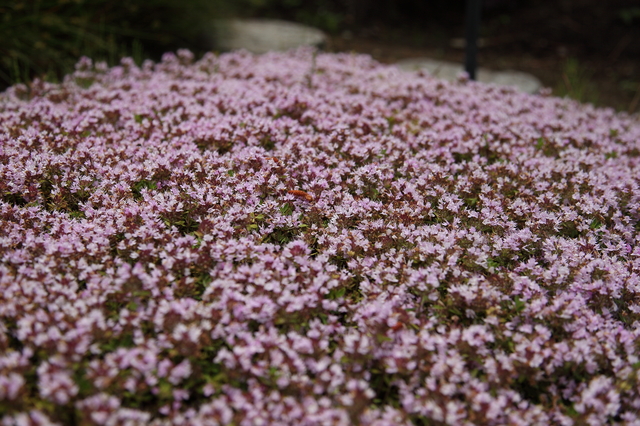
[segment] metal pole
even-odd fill
[[[466,9],[466,38],[465,61],[465,70],[468,74],[471,80],[476,80],[477,61],[478,37],[481,15],[481,0],[467,0]]]

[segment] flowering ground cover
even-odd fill
[[[111,69],[84,58],[62,84],[16,85],[0,95],[0,414],[2,425],[443,425],[640,425],[640,119],[570,101],[466,81],[451,83],[377,64],[366,56],[318,54],[301,49],[292,53],[207,55],[197,62],[184,50],[138,67],[130,59]]]

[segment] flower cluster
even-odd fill
[[[127,58],[114,68],[84,58],[61,85],[39,81],[9,88],[0,98],[0,425],[354,425],[636,425],[640,423],[640,127],[639,118],[560,99],[462,80],[452,83],[376,63],[367,56],[323,54],[304,49],[287,53],[206,55],[198,62],[185,50],[139,66]]]

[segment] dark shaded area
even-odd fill
[[[79,57],[84,55],[113,64],[123,56],[131,56],[139,62],[144,58],[159,59],[162,53],[184,47],[200,54],[211,48],[206,41],[214,19],[232,16],[286,19],[317,27],[331,35],[327,51],[353,51],[370,54],[380,62],[391,63],[405,58],[427,57],[464,63],[465,25],[465,0],[165,0],[136,0],[120,3],[103,0],[0,0],[0,90],[18,82],[27,82],[36,77],[56,81],[72,70]],[[478,66],[498,70],[513,69],[534,74],[559,97],[567,95],[579,100],[630,112],[640,112],[640,4],[635,0],[560,0],[553,2],[526,0],[482,0]]]
[[[465,35],[465,66],[464,68],[471,80],[477,80],[477,53],[479,29],[481,18],[482,3],[481,0],[467,0],[466,8]]]
[[[108,0],[0,0],[0,91],[12,84],[29,81],[36,77],[51,81],[58,81],[66,74],[72,71],[75,64],[81,56],[87,56],[97,61],[104,60],[113,66],[122,56],[131,56],[139,62],[146,58],[158,59],[163,52],[185,47],[198,51],[203,44],[200,38],[210,24],[211,16],[218,16],[224,13],[223,1],[213,0],[132,0],[125,2],[115,2]]]
[[[512,69],[531,73],[537,77],[558,96],[569,96],[579,100],[630,112],[640,112],[640,3],[634,0],[614,0],[605,2],[593,0],[563,0],[555,2],[541,2],[530,0],[483,0],[478,66],[499,70]],[[436,1],[410,2],[394,2],[377,2],[375,6],[366,6],[350,18],[355,24],[333,35],[331,49],[339,51],[355,51],[368,53],[383,62],[390,63],[406,58],[423,56],[464,63],[465,1],[440,2]],[[382,14],[386,3],[389,13]]]

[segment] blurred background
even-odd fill
[[[122,56],[131,56],[139,63],[146,58],[158,60],[163,52],[187,47],[198,56],[213,48],[210,37],[214,20],[232,18],[267,18],[288,20],[319,28],[328,35],[324,50],[332,52],[356,52],[369,54],[383,63],[393,63],[406,58],[426,57],[463,63],[464,53],[465,0],[130,0],[122,3],[109,0],[0,0],[0,91],[19,82],[27,83],[36,77],[51,81],[59,81],[83,55],[115,65]],[[557,95],[633,113],[640,111],[640,2],[636,0],[483,0],[478,63],[482,67],[498,70],[514,69],[532,74]]]

